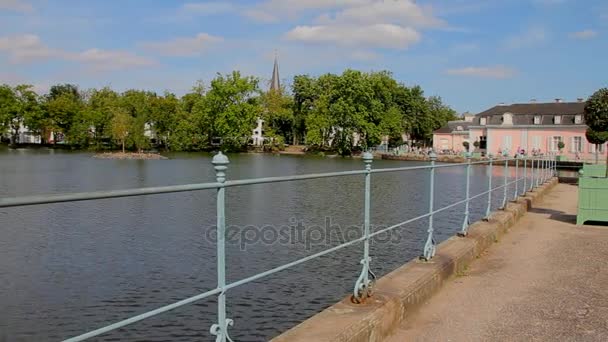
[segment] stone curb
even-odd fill
[[[273,339],[274,342],[343,341],[356,342],[381,341],[392,334],[396,328],[440,289],[444,283],[465,270],[469,264],[491,245],[496,242],[536,203],[542,199],[543,195],[558,183],[558,179],[553,177],[550,181],[521,197],[515,202],[510,202],[505,210],[492,213],[488,222],[482,221],[472,224],[469,229],[469,235],[465,238],[454,236],[438,245],[436,255],[429,263],[414,259],[378,280],[372,297],[364,304],[353,304],[349,297],[328,308]]]

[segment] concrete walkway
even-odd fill
[[[543,198],[542,202],[525,215],[503,239],[489,249],[483,257],[473,263],[468,270],[451,281],[403,325],[388,341],[561,341],[608,341],[608,226],[575,226],[576,217],[577,187],[572,185],[559,184]]]

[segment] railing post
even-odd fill
[[[436,154],[432,151],[429,156],[431,161],[430,176],[429,212],[428,235],[424,248],[422,258],[428,262],[435,254],[436,249],[435,242],[433,235],[434,230],[433,226],[434,198],[434,189],[435,167],[435,162],[437,158]]]
[[[524,165],[523,172],[523,182],[524,182],[521,196],[525,196],[525,195],[527,191],[527,156],[523,155],[522,154],[523,158]]]
[[[540,183],[540,179],[542,168],[542,159],[537,159],[537,169],[535,178],[535,187],[538,187]]]
[[[531,160],[531,169],[530,174],[531,178],[530,182],[529,191],[532,191],[534,187],[535,179],[534,164],[534,160],[535,162],[534,155]]]
[[[547,179],[549,178],[549,159],[552,158],[548,155],[546,156],[545,157],[545,176],[543,178],[543,184],[547,183]]]
[[[468,228],[470,224],[470,183],[471,161],[471,152],[466,152],[467,165],[466,168],[466,184],[465,197],[466,201],[465,204],[465,208],[464,219],[461,231],[459,234],[461,236],[466,236],[468,232]]]
[[[366,298],[372,296],[373,285],[376,278],[375,274],[371,271],[370,266],[371,259],[369,255],[370,245],[370,215],[371,193],[371,166],[373,159],[373,155],[366,151],[363,155],[363,160],[365,164],[365,182],[364,205],[364,255],[362,261],[361,259],[362,269],[361,273],[355,285],[353,300],[358,303],[362,303]]]
[[[217,278],[218,288],[222,290],[218,297],[218,323],[211,326],[210,333],[216,336],[216,342],[222,342],[231,341],[228,332],[228,326],[233,326],[233,320],[226,318],[226,294],[224,289],[226,284],[225,269],[225,240],[226,236],[225,215],[225,189],[224,184],[226,180],[226,176],[225,172],[229,163],[229,158],[220,152],[213,157],[212,163],[215,169],[217,182],[221,184],[217,190]]]
[[[507,204],[508,180],[508,152],[504,151],[506,152],[503,152],[503,158],[505,159],[504,170],[504,188],[503,199],[501,207],[502,210],[506,209]]]
[[[488,197],[486,213],[484,218],[485,220],[489,220],[491,212],[492,191],[492,187],[493,169],[493,160],[491,154],[489,157],[489,168],[488,193]]]
[[[515,163],[515,187],[514,192],[513,201],[516,202],[519,195],[518,191],[519,173],[518,175],[519,159],[520,154],[516,154]]]

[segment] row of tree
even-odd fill
[[[199,82],[190,92],[180,97],[168,92],[161,95],[148,91],[130,90],[120,93],[108,88],[81,91],[75,85],[65,84],[52,86],[47,94],[37,95],[30,85],[9,86],[0,84],[0,133],[8,134],[13,142],[17,142],[21,125],[44,139],[60,134],[66,143],[76,148],[113,148],[117,146],[141,150],[153,145],[175,151],[206,150],[220,145],[224,149],[241,149],[247,147],[258,117],[265,121],[263,134],[275,148],[285,143],[305,144],[312,148],[338,151],[343,154],[349,154],[353,148],[366,148],[379,144],[382,138],[388,136],[391,142],[398,145],[404,133],[415,140],[425,142],[430,140],[433,131],[456,117],[456,113],[436,97],[426,98],[420,86],[408,87],[398,82],[387,72],[366,73],[347,69],[342,75],[328,74],[317,77],[303,75],[295,77],[290,90],[261,91],[259,79],[249,76],[243,76],[237,71],[224,75],[219,74],[206,86]]]

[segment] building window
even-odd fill
[[[457,126],[457,131],[463,131],[463,126]]]
[[[502,118],[503,120],[502,124],[505,125],[512,125],[513,123],[513,118],[511,113],[504,113]]]
[[[553,136],[551,139],[550,149],[552,152],[556,152],[559,150],[558,147],[559,142],[562,142],[563,140],[561,136]]]
[[[486,126],[486,118],[480,118],[480,125],[484,126],[485,124]]]
[[[572,138],[572,142],[571,151],[576,153],[580,153],[583,152],[583,145],[582,137],[578,136]]]
[[[535,125],[539,125],[541,122],[541,117],[539,116],[534,116],[534,123]]]
[[[505,149],[507,151],[511,151],[512,149],[512,137],[510,136],[503,136],[503,144],[502,148],[504,153]]]
[[[596,146],[599,146],[598,152],[601,154],[604,153],[604,144],[598,145],[593,144],[589,144],[589,152],[591,153],[595,153],[596,151]]]
[[[555,116],[554,119],[554,124],[561,124],[561,116]]]
[[[541,137],[539,136],[534,136],[532,142],[533,140],[532,147],[534,149],[540,149],[541,145]]]
[[[575,124],[581,124],[582,122],[582,115],[576,115],[574,121]]]

